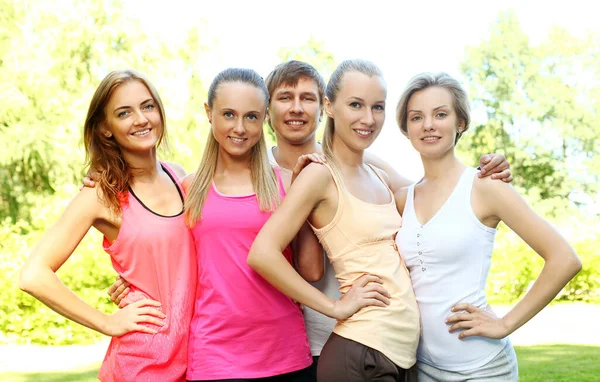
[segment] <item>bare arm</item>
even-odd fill
[[[486,179],[475,180],[473,201],[474,209],[482,212],[482,221],[493,219],[502,220],[544,259],[543,269],[528,293],[500,320],[468,304],[459,304],[453,308],[454,311],[465,310],[469,313],[460,313],[450,317],[449,322],[458,322],[452,326],[451,330],[462,328],[467,330],[460,334],[460,338],[477,335],[493,338],[502,338],[513,332],[527,322],[548,304],[558,293],[581,269],[581,263],[574,250],[560,234],[545,220],[532,210],[511,185],[500,182],[496,182]]]
[[[156,331],[138,324],[142,322],[163,325],[156,317],[163,317],[162,313],[156,309],[141,306],[148,305],[160,306],[160,303],[150,300],[141,300],[118,312],[113,315],[107,315],[92,307],[79,298],[61,282],[55,273],[70,256],[92,225],[104,222],[104,226],[108,225],[108,210],[101,202],[96,194],[96,190],[85,188],[75,197],[59,220],[44,236],[34,249],[20,273],[19,285],[21,289],[32,295],[58,313],[69,319],[106,335],[119,336],[130,331],[139,331],[151,333]]]
[[[283,202],[263,227],[254,242],[248,257],[248,264],[279,290],[296,301],[328,316],[340,319],[348,317],[364,306],[371,305],[385,306],[389,301],[387,293],[377,282],[382,283],[376,276],[363,276],[339,302],[334,301],[312,286],[301,277],[285,259],[282,253],[284,249],[296,234],[314,209],[327,200],[328,187],[335,187],[328,169],[318,164],[311,164],[302,171],[293,184]]]
[[[176,163],[172,162],[165,162],[170,168],[178,177],[181,180],[185,178],[187,174],[186,173],[185,169],[180,165]]]

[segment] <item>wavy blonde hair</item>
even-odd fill
[[[102,193],[102,201],[114,212],[119,214],[124,194],[132,183],[134,178],[132,173],[133,169],[123,156],[119,145],[113,136],[107,138],[102,132],[102,124],[106,123],[105,109],[112,95],[119,86],[134,81],[138,81],[146,87],[152,96],[158,108],[161,118],[162,128],[157,143],[157,147],[167,141],[165,111],[159,95],[152,83],[141,74],[131,69],[117,70],[111,72],[101,81],[94,94],[90,103],[85,122],[83,136],[86,155],[86,163],[90,172],[98,174],[98,179],[95,180]]]
[[[202,209],[213,180],[216,168],[219,150],[219,144],[215,138],[211,129],[208,135],[201,162],[188,190],[185,206],[186,223],[191,227],[202,218]],[[262,211],[272,211],[279,205],[281,200],[279,190],[279,186],[275,172],[268,159],[266,141],[262,132],[260,139],[251,150],[250,168],[253,188]],[[250,69],[234,68],[229,68],[218,74],[210,85],[207,103],[211,109],[218,94],[219,86],[225,83],[243,83],[251,85],[261,90],[265,96],[265,108],[269,101],[269,94],[264,81],[256,72]]]

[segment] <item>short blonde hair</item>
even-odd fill
[[[432,87],[438,87],[446,89],[450,92],[453,98],[453,106],[457,115],[458,119],[464,123],[464,129],[456,134],[455,144],[459,140],[462,135],[468,128],[470,124],[470,105],[467,93],[460,83],[445,72],[431,73],[426,72],[417,75],[410,80],[401,97],[397,106],[396,115],[398,125],[402,133],[406,136],[408,136],[407,124],[408,104],[413,94],[419,91]]]

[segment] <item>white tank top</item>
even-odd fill
[[[457,338],[460,331],[448,332],[450,326],[445,323],[445,319],[452,314],[451,309],[456,303],[469,303],[482,308],[488,306],[484,290],[491,261],[494,239],[496,230],[481,223],[474,213],[471,204],[471,192],[474,178],[478,171],[473,168],[466,168],[454,189],[447,200],[436,214],[425,224],[421,224],[416,217],[414,206],[414,184],[409,187],[407,198],[404,210],[402,227],[396,237],[397,244],[409,270],[416,297],[422,317],[422,335],[418,349],[417,360],[441,369],[451,371],[464,371],[474,369],[484,365],[497,355],[507,344],[507,339],[497,340],[480,337],[471,337],[461,340]]]
[[[310,344],[310,348],[312,356],[320,356],[322,349],[332,332],[337,322],[336,320],[320,313],[304,305],[303,313],[307,334]],[[323,253],[324,269],[323,277],[318,281],[311,284],[316,288],[333,300],[338,300],[341,296],[339,289],[340,285],[336,278],[333,267],[325,253]],[[268,151],[269,162],[274,166],[279,166],[275,159],[272,151],[273,147]],[[288,170],[280,167],[280,171],[292,173]]]

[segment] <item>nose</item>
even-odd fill
[[[141,110],[139,110],[135,112],[135,119],[134,124],[143,126],[144,125],[149,121]]]
[[[243,124],[243,119],[237,119],[235,123],[232,130],[235,134],[239,135],[243,135],[245,132],[245,128]]]
[[[373,126],[375,123],[373,112],[370,108],[366,108],[365,114],[364,114],[362,119],[361,120],[362,124],[366,125],[367,126]]]
[[[425,130],[429,130],[433,129],[433,119],[430,117],[425,117],[423,123],[423,127]]]
[[[294,98],[293,102],[292,100],[291,108],[290,112],[297,114],[299,114],[303,113],[303,110],[302,105],[299,99],[298,98]]]

